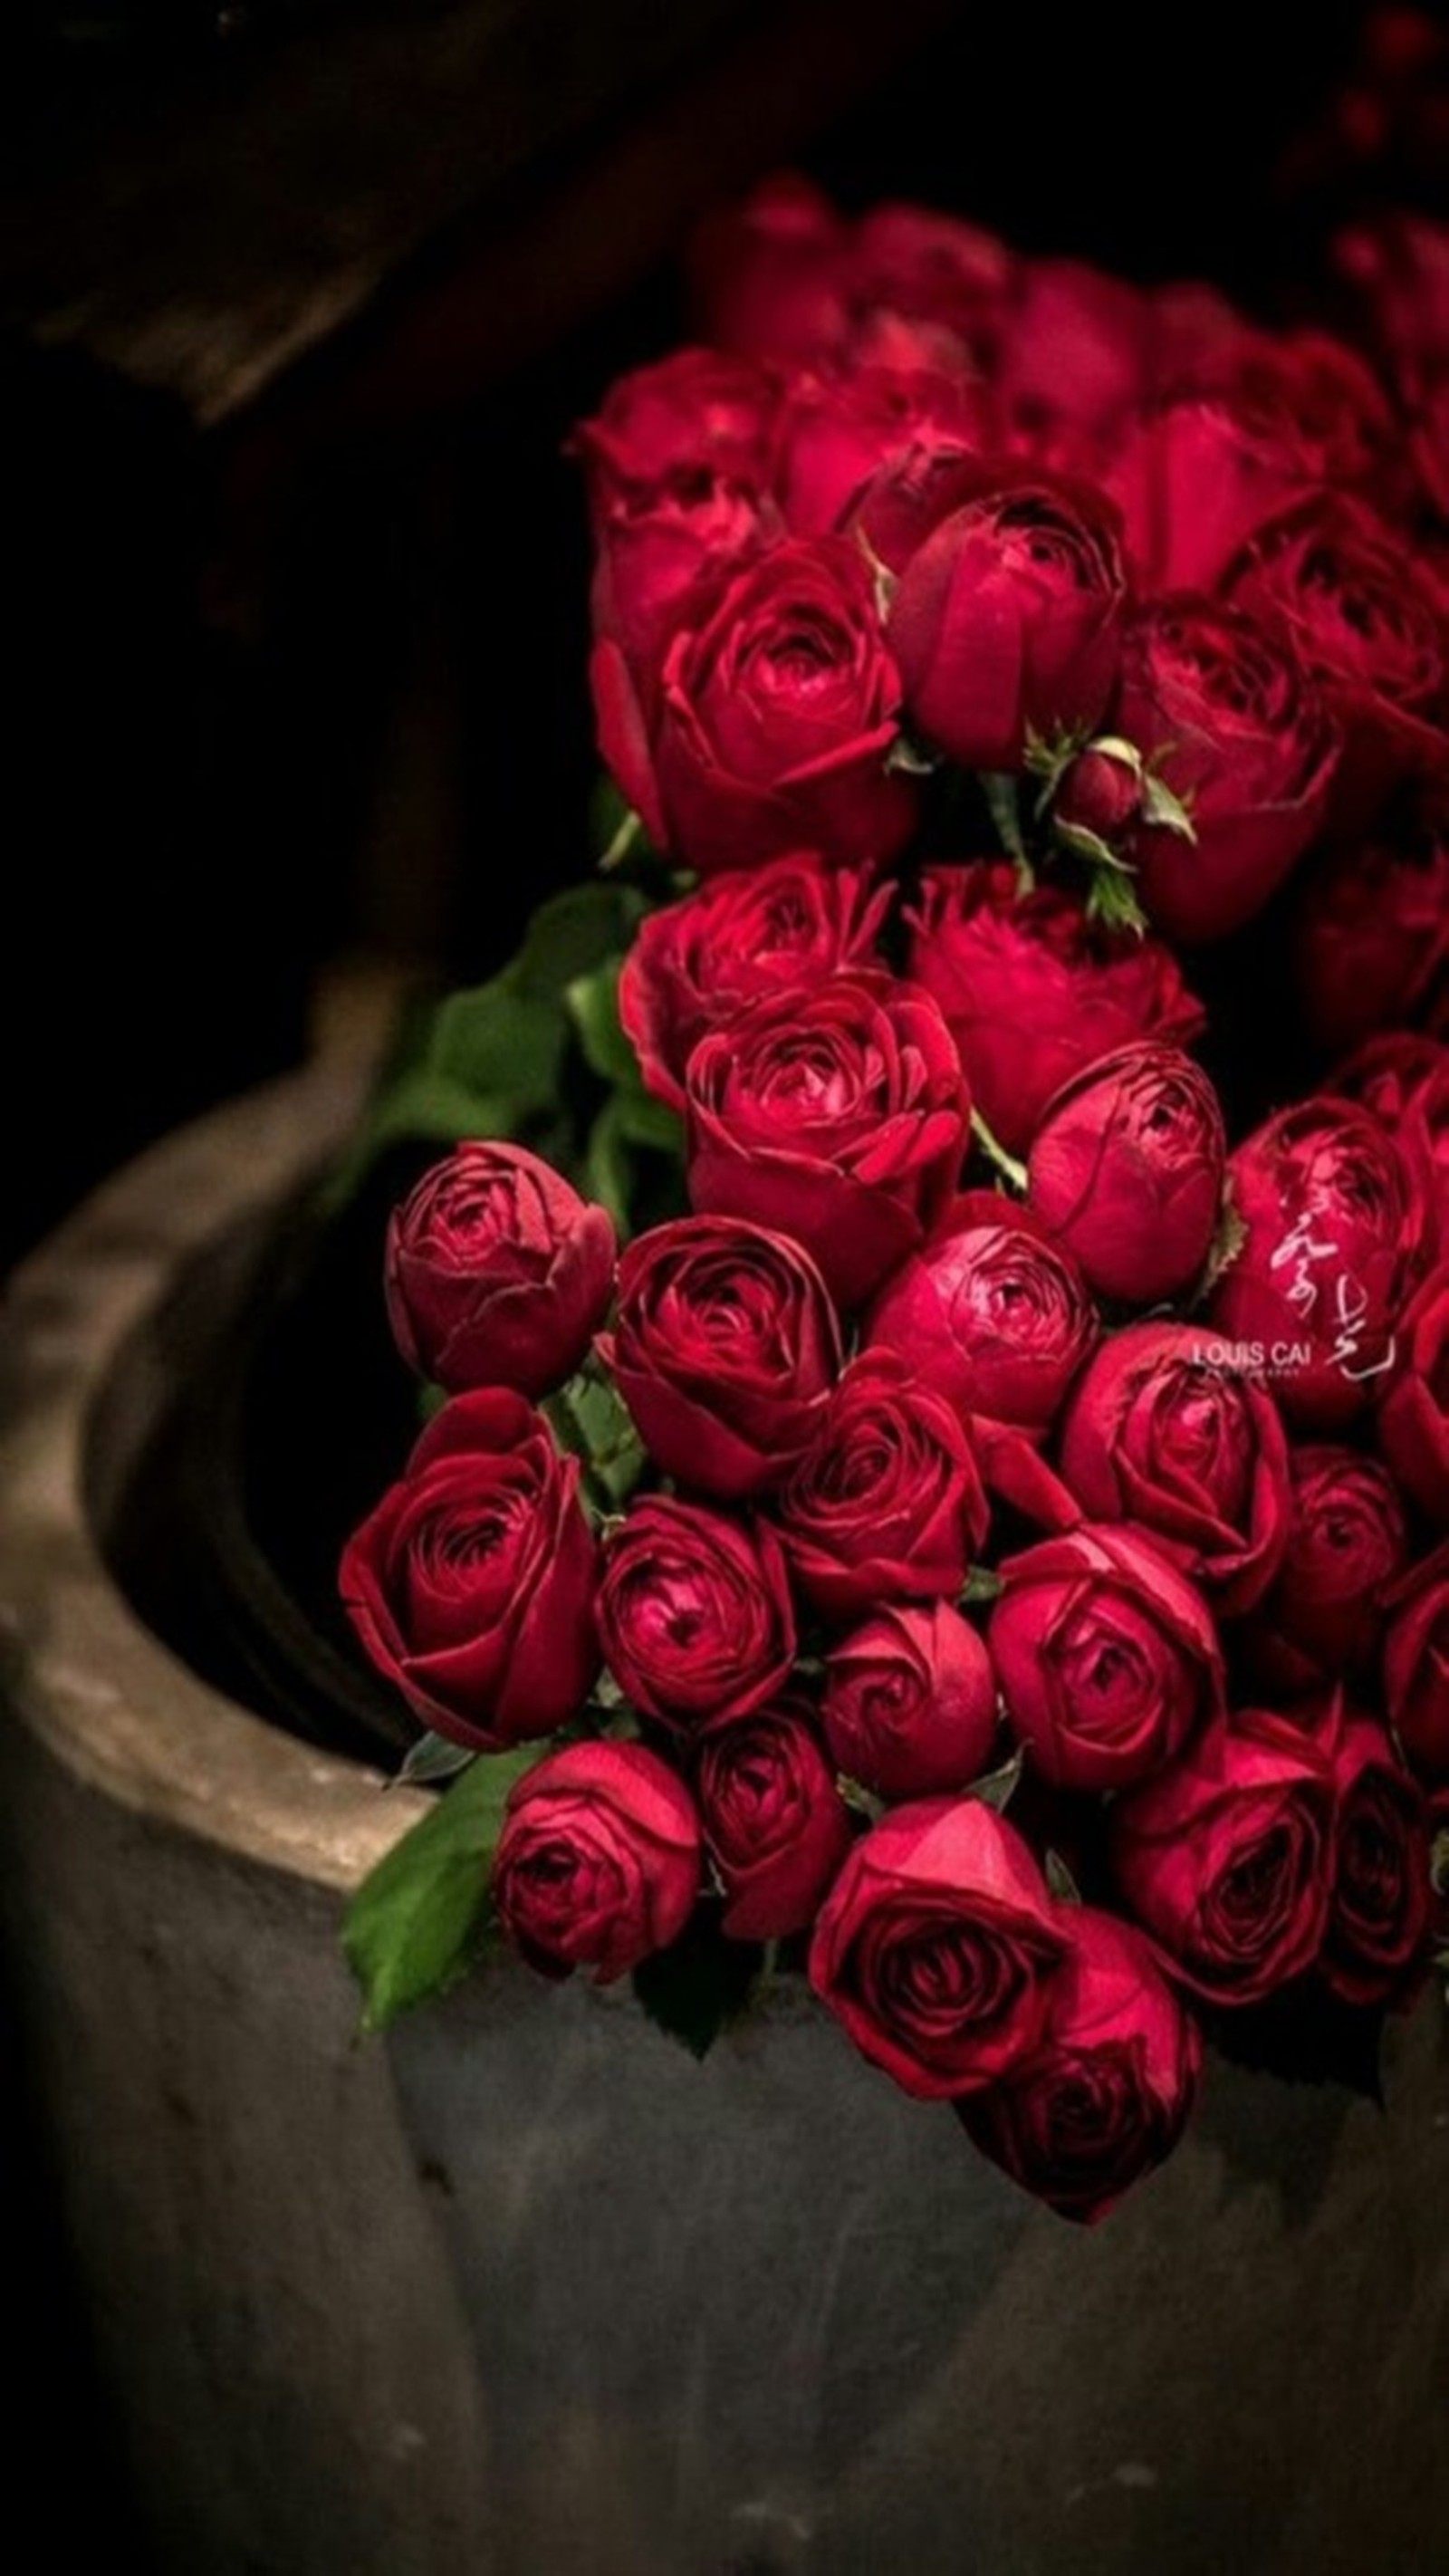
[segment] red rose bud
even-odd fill
[[[927,2099],[959,2096],[998,2081],[1039,2045],[1070,1936],[1062,1908],[1054,1903],[1025,1842],[991,1806],[970,1797],[914,1802],[890,1812],[854,1845],[819,1914],[808,1963],[811,1986],[863,2054],[912,2095]]]
[[[838,1793],[833,1770],[804,1714],[792,1708],[773,1708],[739,1720],[705,1738],[695,1780],[706,1844],[724,1888],[723,1930],[729,1938],[750,1941],[781,1939],[808,1928],[850,1848],[853,1833],[849,1813]]]
[[[1403,1570],[1407,1553],[1404,1514],[1394,1482],[1376,1461],[1348,1448],[1313,1444],[1289,1450],[1292,1502],[1288,1544],[1275,1582],[1242,1640],[1262,1686],[1291,1699],[1342,1673],[1361,1673],[1373,1664],[1383,1626],[1385,1597]]]
[[[744,568],[692,588],[655,682],[639,690],[620,649],[606,636],[595,647],[592,670],[601,751],[627,800],[640,812],[652,841],[704,875],[752,864],[812,847],[833,865],[885,861],[899,852],[915,824],[916,790],[886,763],[899,734],[900,681],[880,630],[871,573],[858,549],[842,537],[781,543]]]
[[[965,1423],[982,1416],[1038,1437],[1050,1428],[1072,1379],[1097,1338],[1098,1319],[1074,1260],[1052,1241],[1028,1211],[996,1192],[976,1191],[957,1198],[921,1249],[894,1274],[864,1322],[865,1345],[894,1351],[925,1382],[948,1399]]]
[[[994,773],[1020,768],[1029,734],[1047,739],[1064,729],[1096,730],[1117,681],[1125,587],[1116,514],[1093,486],[1024,467],[983,466],[974,473],[975,488],[929,530],[904,566],[889,613],[888,636],[912,716],[924,734],[962,767]]]
[[[947,441],[969,456],[993,446],[994,408],[985,389],[937,372],[866,365],[842,377],[798,376],[783,397],[778,420],[777,483],[786,524],[797,535],[818,535],[838,526],[861,488],[890,458],[909,455],[921,441],[932,447]]]
[[[1441,1236],[1449,1222],[1449,1047],[1437,1038],[1395,1031],[1367,1041],[1334,1075],[1328,1087],[1334,1095],[1357,1103],[1371,1112],[1396,1141],[1430,1214],[1425,1237]]]
[[[1334,1876],[1327,1938],[1320,1966],[1325,1984],[1345,2002],[1364,2007],[1411,1993],[1426,1960],[1431,1914],[1429,1807],[1424,1794],[1405,1769],[1384,1727],[1366,1714],[1345,1711],[1330,1731],[1329,1748],[1337,1804]]]
[[[1234,1206],[1246,1231],[1240,1251],[1214,1289],[1210,1311],[1213,1333],[1255,1354],[1274,1371],[1275,1392],[1290,1423],[1313,1432],[1335,1429],[1365,1409],[1396,1360],[1398,1331],[1430,1214],[1420,1201],[1404,1158],[1377,1119],[1347,1104],[1319,1097],[1270,1119],[1235,1151],[1229,1167]]]
[[[886,974],[859,972],[817,988],[763,1000],[697,1045],[687,1066],[687,1178],[691,1204],[700,1212],[738,1216],[794,1237],[813,1255],[836,1302],[847,1309],[860,1305],[922,1240],[954,1189],[969,1130],[969,1101],[954,1045],[938,1008],[928,995]]]
[[[575,428],[573,446],[584,461],[596,514],[604,514],[615,501],[647,499],[718,479],[759,494],[768,487],[771,426],[776,397],[768,376],[753,366],[705,347],[686,347],[615,380],[598,415]]]
[[[640,498],[623,492],[601,512],[595,533],[596,557],[591,603],[595,633],[616,642],[636,671],[647,674],[658,661],[674,628],[686,614],[685,602],[696,583],[727,574],[762,553],[777,540],[782,527],[773,503],[742,484],[715,478]]]
[[[1383,1686],[1389,1719],[1410,1762],[1429,1782],[1449,1782],[1449,1542],[1445,1542],[1414,1564],[1390,1593],[1383,1653]]]
[[[1228,577],[1229,598],[1281,627],[1298,661],[1316,677],[1344,744],[1328,817],[1331,828],[1346,835],[1372,818],[1392,789],[1409,780],[1442,777],[1447,757],[1443,721],[1446,673],[1443,612],[1436,593],[1405,544],[1368,510],[1344,497],[1320,496],[1267,529]]]
[[[1437,1532],[1449,1530],[1449,1267],[1442,1265],[1431,1274],[1403,1312],[1399,1336],[1398,1366],[1378,1409],[1378,1439],[1384,1455],[1403,1490]]]
[[[404,1474],[347,1543],[339,1570],[342,1601],[372,1662],[400,1691],[422,1724],[472,1749],[489,1751],[548,1734],[577,1714],[599,1668],[591,1614],[597,1550],[580,1505],[578,1461],[561,1459],[541,1418],[516,1393],[493,1388],[454,1397],[437,1415],[414,1447]]]
[[[1169,949],[1153,939],[1104,932],[1089,923],[1082,900],[1051,886],[1021,896],[1010,864],[984,861],[922,870],[914,906],[904,912],[910,935],[908,973],[941,1005],[977,1107],[993,1135],[1014,1155],[1028,1150],[1047,1101],[1075,1074],[1132,1040],[1150,1038],[1186,1045],[1199,1035],[1205,1018]]]
[[[1449,840],[1433,825],[1406,841],[1352,841],[1320,854],[1302,873],[1296,892],[1293,953],[1295,985],[1304,1018],[1313,1039],[1326,1050],[1348,1050],[1379,1032],[1443,1009],[1449,960]]]
[[[1334,1868],[1335,1791],[1326,1760],[1313,1739],[1274,1714],[1246,1709],[1210,1723],[1172,1764],[1113,1804],[1110,1821],[1112,1864],[1121,1897],[1166,1956],[1177,1979],[1211,2003],[1240,2006],[1258,2002],[1309,1969],[1319,1957],[1327,1927]]]
[[[1208,1595],[1220,1615],[1246,1611],[1263,1595],[1282,1558],[1288,1533],[1290,1496],[1287,1443],[1275,1405],[1265,1388],[1214,1335],[1188,1324],[1143,1322],[1112,1336],[1089,1363],[1069,1402],[1061,1438],[1060,1474],[1091,1519],[1138,1521]]]
[[[1140,758],[1124,758],[1120,750],[1092,744],[1069,762],[1052,797],[1054,821],[1071,833],[1084,834],[1113,846],[1129,835],[1143,813],[1144,787]]]
[[[841,356],[850,331],[847,300],[851,255],[851,230],[823,195],[799,174],[785,173],[763,182],[743,203],[716,214],[700,226],[690,247],[691,300],[700,335],[714,346],[790,370]]]
[[[1317,457],[1285,417],[1270,418],[1225,394],[1189,394],[1144,411],[1124,436],[1106,482],[1124,522],[1128,555],[1148,596],[1215,589],[1227,567],[1265,526],[1318,485]]]
[[[797,1243],[736,1219],[697,1216],[663,1225],[635,1239],[622,1256],[615,1333],[601,1338],[600,1349],[653,1461],[667,1476],[711,1495],[735,1500],[780,1480],[802,1456],[821,1426],[842,1359],[839,1326],[819,1272]]]
[[[1060,1788],[1103,1791],[1129,1787],[1175,1756],[1198,1725],[1223,1709],[1223,1668],[1216,1632],[1205,1602],[1171,1561],[1136,1528],[1105,1524],[1079,1527],[1040,1543],[1002,1566],[1004,1588],[992,1612],[988,1641],[1010,1724],[1040,1775]]]
[[[1338,754],[1337,740],[1316,688],[1275,632],[1244,611],[1203,599],[1177,596],[1138,609],[1125,625],[1118,724],[1189,813],[1191,836],[1148,819],[1132,844],[1144,902],[1154,922],[1175,940],[1209,940],[1235,929],[1261,909],[1322,825]]]
[[[1090,2224],[1100,2219],[1176,2146],[1190,2115],[1200,2078],[1201,2048],[1195,2027],[1163,1977],[1146,1940],[1129,1926],[1096,1909],[1084,1906],[1062,1909],[1068,1952],[1053,1983],[1048,2027],[1034,2055],[998,2083],[963,2100],[958,2113],[974,2143],[1009,2176],[1064,2217]]]
[[[923,1606],[883,1607],[842,1639],[827,1655],[822,1719],[829,1750],[841,1770],[873,1794],[893,1802],[960,1791],[989,1768],[998,1727],[996,1684],[986,1649],[975,1629],[946,1601]]]
[[[798,1589],[823,1618],[839,1623],[854,1619],[883,1603],[958,1594],[985,1537],[989,1515],[976,1463],[958,1419],[943,1398],[915,1380],[892,1354],[872,1351],[851,1362],[835,1389],[815,1444],[775,1499],[777,1520]]]
[[[428,1172],[389,1220],[385,1257],[385,1288],[390,1322],[400,1353],[413,1370],[453,1392],[488,1385],[510,1387],[535,1398],[562,1384],[581,1363],[612,1294],[615,1252],[614,1228],[603,1208],[586,1203],[548,1163],[520,1146],[478,1140],[464,1142]]]
[[[782,1690],[795,1657],[795,1626],[782,1552],[774,1532],[764,1524],[751,1527],[702,1507],[662,1496],[636,1503],[607,1548],[597,1604],[598,1638],[604,1661],[628,1702],[640,1713],[681,1734],[697,1733],[753,1712]]]
[[[535,1764],[510,1791],[492,1872],[492,1899],[502,1929],[532,1967],[555,1979],[586,1966],[600,1985],[614,1981],[680,1936],[693,1910],[699,1888],[702,1858],[698,1820],[686,1787],[659,1757],[636,1744],[589,1741],[572,1744]]]
[[[749,871],[727,872],[693,893],[644,917],[620,968],[619,1014],[651,1092],[682,1109],[685,1068],[695,1044],[714,1028],[727,1028],[746,1006],[771,994],[824,984],[841,971],[869,963],[892,896],[889,885],[875,886],[865,870],[827,868],[813,855],[790,855]]]
[[[1216,1232],[1221,1208],[1226,1146],[1221,1110],[1209,1078],[1182,1051],[1145,1041],[1119,1050],[1075,1077],[1054,1096],[1037,1128],[1028,1163],[1028,1206],[1077,1261],[1090,1287],[1103,1298],[1146,1305],[1187,1289],[1202,1270]]]

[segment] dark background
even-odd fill
[[[1319,8],[1295,48],[1260,3],[1167,17],[1158,58],[1136,12],[846,5],[676,6],[663,43],[640,11],[585,10],[596,36],[560,55],[556,8],[201,6],[186,0],[68,9],[32,0],[0,39],[7,205],[0,227],[0,596],[10,644],[0,702],[9,894],[0,949],[0,1053],[8,1110],[0,1263],[13,1259],[108,1169],[168,1126],[304,1053],[320,974],[345,959],[457,979],[496,963],[539,895],[583,869],[592,748],[583,679],[587,566],[579,494],[561,442],[616,369],[660,351],[681,326],[669,252],[702,204],[793,157],[853,206],[890,193],[955,207],[1031,248],[1072,250],[1138,275],[1205,273],[1268,306],[1365,175],[1311,154],[1285,195],[1284,138],[1314,132],[1354,50],[1360,10]],[[125,2546],[124,2474],[97,2414],[42,2166],[19,2135],[13,2092],[0,2182],[34,2277],[12,2283],[11,2510],[32,2509],[55,2546]],[[470,32],[501,15],[511,28],[498,62]]]

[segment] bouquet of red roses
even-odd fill
[[[407,1775],[464,1774],[354,1901],[348,1939],[375,2021],[446,1980],[495,1929],[544,1975],[633,1976],[646,2007],[698,2047],[771,1975],[800,1969],[862,2053],[914,2095],[951,2101],[976,2145],[1068,2216],[1096,2217],[1181,2134],[1200,2069],[1200,2029],[1272,2059],[1334,2062],[1419,1989],[1444,1917],[1432,1862],[1449,1781],[1449,1055],[1444,1042],[1446,609],[1420,437],[1356,351],[1317,332],[1267,333],[1199,286],[1144,291],[907,206],[847,220],[792,181],[715,226],[696,253],[703,341],[621,380],[577,435],[596,529],[594,701],[616,801],[601,881],[547,908],[513,968],[442,1008],[383,1093],[371,1137],[456,1139],[391,1216],[385,1286],[397,1346],[430,1391],[412,1458],[345,1549],[341,1590],[362,1644],[426,1730]],[[1245,983],[1270,999],[1317,1086],[1281,1090],[1282,1032],[1231,1026]]]

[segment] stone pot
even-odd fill
[[[197,2576],[886,2576],[1304,2576],[1431,2576],[1449,2523],[1449,2054],[1438,1992],[1389,2034],[1388,2108],[1212,2061],[1201,2116],[1173,2161],[1099,2230],[1077,2231],[1030,2203],[969,2150],[951,2113],[900,2097],[790,1985],[699,2065],[641,2018],[628,1992],[550,1987],[504,1965],[365,2042],[337,1943],[344,1894],[423,1807],[366,1761],[324,1751],[202,1681],[146,1629],[107,1569],[142,1454],[270,1210],[346,1128],[352,1085],[314,1072],[246,1101],[167,1142],[89,1203],[15,1280],[7,1314],[0,1565],[5,1664],[0,1884],[16,1983],[95,2335],[159,2567]]]

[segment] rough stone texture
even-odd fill
[[[1073,2231],[1030,2204],[972,2154],[949,2113],[906,2102],[793,1990],[698,2067],[615,1993],[548,1989],[507,1965],[363,2046],[335,1946],[340,1894],[418,1809],[356,1766],[323,1760],[197,1684],[139,1629],[100,1571],[79,1498],[83,1434],[96,1392],[180,1256],[284,1184],[348,1113],[347,1089],[310,1077],[188,1132],[102,1194],[18,1279],[7,1316],[8,1395],[0,1428],[0,1596],[8,1721],[0,1729],[0,1892],[77,2248],[161,2567],[185,2576],[845,2576],[1383,2576],[1438,2576],[1449,2515],[1449,2085],[1438,1995],[1392,2034],[1388,2117],[1339,2091],[1299,2089],[1214,2064],[1200,2121],[1173,2162],[1097,2232]],[[117,1440],[150,1401],[144,1379],[105,1418]]]

